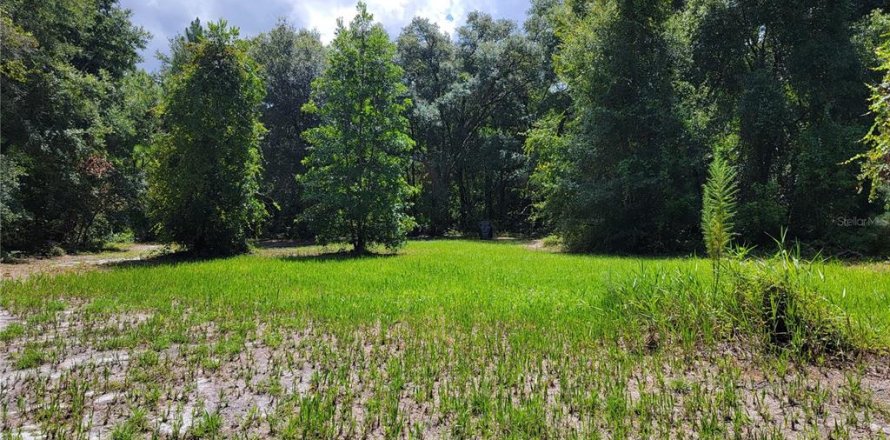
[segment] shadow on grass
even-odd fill
[[[255,242],[254,245],[256,248],[263,249],[296,248],[297,247],[311,246],[315,243],[311,240],[303,240],[281,239],[269,239]]]
[[[337,261],[360,260],[365,260],[396,257],[400,255],[399,253],[377,253],[371,252],[357,253],[350,251],[344,251],[339,251],[327,252],[299,255],[290,255],[278,257],[281,261],[301,262],[310,261]]]
[[[187,263],[194,263],[223,260],[246,255],[255,255],[265,258],[269,257],[250,252],[231,255],[209,255],[184,251],[168,252],[137,258],[106,262],[97,265],[106,268],[124,268],[168,266]],[[339,261],[373,259],[399,256],[399,253],[387,252],[374,252],[356,253],[350,250],[322,250],[312,251],[302,254],[296,254],[275,256],[274,258],[283,261]],[[288,240],[269,240],[253,244],[258,249],[287,249],[291,248],[298,249],[302,247],[311,245],[311,242]]]
[[[202,262],[232,258],[238,255],[222,256],[215,256],[203,255],[184,251],[182,252],[172,252],[140,258],[116,261],[109,262],[99,265],[105,268],[123,268],[146,267],[153,267],[175,265],[185,263]]]

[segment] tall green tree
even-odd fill
[[[738,228],[744,240],[755,243],[768,243],[786,226],[791,236],[819,247],[849,248],[861,247],[865,233],[838,225],[837,218],[868,217],[875,214],[877,207],[856,191],[856,170],[842,163],[865,148],[860,141],[870,123],[866,107],[868,67],[856,43],[865,44],[856,28],[861,2],[828,0],[775,2],[755,0],[728,2],[720,0],[702,0],[688,3],[686,14],[695,17],[687,26],[692,33],[690,80],[706,93],[719,110],[710,123],[717,128],[717,139],[736,139],[729,158],[738,170],[740,182]]]
[[[474,230],[478,220],[491,220],[503,229],[523,227],[529,202],[523,189],[528,177],[523,152],[524,134],[530,127],[533,111],[530,107],[541,69],[540,48],[519,32],[515,23],[508,20],[496,20],[487,14],[472,12],[468,15],[466,24],[458,29],[457,44],[463,77],[443,100],[444,114],[452,121],[449,133],[449,143],[455,154],[457,165],[454,176],[458,205],[457,224],[464,230]]]
[[[515,23],[507,20],[496,20],[486,14],[471,11],[465,25],[459,28],[454,42],[427,20],[418,18],[403,30],[398,42],[399,62],[406,71],[405,80],[415,105],[410,115],[411,129],[418,143],[415,159],[417,164],[416,179],[423,189],[417,208],[424,232],[436,235],[451,229],[473,230],[478,220],[491,220],[504,229],[521,227],[525,221],[528,201],[523,190],[527,176],[522,146],[525,132],[529,127],[531,94],[541,71],[541,59],[537,46],[517,30]]]
[[[698,222],[704,153],[701,145],[691,140],[676,110],[675,63],[666,35],[665,24],[671,11],[670,2],[659,0],[612,0],[585,4],[588,8],[566,8],[559,33],[563,42],[556,59],[558,72],[572,99],[572,120],[564,123],[550,118],[537,127],[550,133],[536,133],[530,146],[541,152],[546,161],[538,164],[535,181],[545,192],[546,199],[538,205],[547,210],[545,215],[573,249],[632,252],[673,251],[689,248],[698,242]]]
[[[404,242],[406,234],[415,224],[408,212],[408,199],[414,189],[406,182],[407,165],[413,142],[407,133],[406,107],[411,103],[405,97],[406,89],[401,80],[403,71],[395,62],[396,49],[380,24],[375,24],[364,3],[358,3],[356,16],[348,26],[339,21],[337,33],[329,49],[326,70],[313,84],[312,100],[305,108],[318,113],[321,124],[304,133],[312,147],[304,162],[307,172],[300,176],[308,206],[305,215],[320,242],[349,241],[357,253],[364,253],[369,246],[376,243],[395,248]]]
[[[137,144],[145,142],[146,132],[130,133],[136,115],[126,107],[134,90],[126,85],[137,74],[135,65],[149,35],[131,22],[130,12],[113,0],[64,0],[41,2],[10,0],[0,5],[1,52],[0,69],[0,106],[3,128],[0,138],[0,153],[5,164],[0,170],[11,191],[4,191],[1,210],[10,214],[2,216],[2,248],[39,251],[55,244],[70,248],[89,247],[112,233],[128,227],[126,213],[138,198],[139,187],[132,155]]]
[[[460,73],[456,47],[449,36],[440,30],[437,25],[424,18],[416,17],[403,29],[397,41],[398,62],[404,71],[403,77],[413,104],[408,114],[410,133],[416,144],[409,174],[410,182],[420,188],[419,196],[413,206],[413,213],[423,231],[434,236],[444,233],[452,224],[452,172],[454,165],[447,142],[449,124],[443,120],[441,109],[443,98],[457,81]]]
[[[259,138],[264,129],[259,121],[259,107],[265,91],[258,65],[247,54],[248,42],[238,39],[238,30],[221,21],[208,25],[201,35],[188,42],[185,58],[166,80],[162,114],[162,133],[154,144],[149,169],[149,199],[151,212],[163,239],[183,244],[194,253],[216,255],[233,254],[247,250],[247,239],[266,213],[258,197],[260,172]]]
[[[161,63],[160,76],[164,78],[169,78],[181,72],[185,65],[187,65],[193,55],[191,52],[201,40],[205,38],[206,28],[201,22],[200,18],[194,18],[184,30],[182,33],[175,36],[169,40],[170,46],[169,55],[159,51],[156,55]]]
[[[524,27],[529,39],[539,46],[541,59],[540,79],[533,96],[533,112],[535,121],[526,134],[524,148],[529,176],[526,191],[531,199],[531,208],[528,212],[530,222],[538,230],[550,230],[555,223],[556,210],[548,207],[548,201],[555,200],[555,192],[559,187],[558,181],[566,172],[561,152],[566,148],[567,137],[566,132],[567,124],[572,116],[572,108],[571,95],[565,82],[559,77],[554,62],[557,58],[563,43],[558,35],[563,17],[572,17],[564,0],[532,0],[532,5],[528,11]]]
[[[263,184],[262,189],[270,216],[267,233],[293,236],[306,234],[306,228],[294,224],[302,209],[301,194],[294,176],[305,172],[301,163],[306,154],[307,145],[300,133],[318,124],[316,115],[303,112],[301,107],[309,101],[312,81],[320,75],[324,65],[324,48],[317,32],[302,30],[298,31],[286,21],[280,21],[271,31],[261,34],[253,40],[250,53],[263,68],[266,86],[266,96],[263,102],[261,119],[267,131],[261,143],[261,150],[263,158]]]
[[[536,116],[542,117],[550,112],[558,114],[571,108],[570,96],[567,92],[565,85],[557,74],[554,61],[560,50],[561,41],[557,33],[562,15],[566,12],[564,0],[532,0],[531,7],[527,12],[527,17],[523,26],[528,39],[538,46],[538,52],[541,59],[537,74],[539,81],[535,91],[534,104]]]

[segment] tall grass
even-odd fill
[[[123,395],[99,420],[115,427],[104,432],[123,438],[162,436],[162,421],[195,438],[323,438],[342,437],[437,438],[777,438],[789,424],[803,426],[811,439],[868,428],[876,413],[859,376],[850,374],[844,387],[822,384],[793,363],[853,350],[890,348],[890,269],[874,266],[852,267],[830,262],[806,262],[783,250],[770,259],[730,259],[725,265],[728,275],[714,288],[714,274],[708,260],[693,258],[646,259],[558,254],[527,250],[523,245],[459,241],[412,242],[398,255],[352,258],[320,254],[317,248],[299,248],[287,256],[255,255],[216,260],[128,267],[3,284],[0,305],[21,320],[0,333],[0,347],[15,372],[34,376],[0,394],[0,432],[35,424],[50,438],[81,438],[89,428],[82,423],[97,408],[92,400],[112,390]],[[89,352],[104,356],[124,352],[127,360],[111,364],[85,364],[67,371],[61,366]],[[221,404],[207,406],[195,385],[205,379],[228,385],[215,398]],[[274,401],[261,416],[253,400]],[[743,372],[756,367],[766,380],[743,376]],[[765,405],[769,402],[798,402],[795,407]]]
[[[4,283],[1,305],[18,312],[41,309],[48,301],[87,302],[94,311],[148,310],[163,316],[189,311],[198,319],[250,320],[281,316],[294,323],[311,321],[351,327],[368,324],[402,322],[420,326],[436,323],[452,327],[483,328],[494,326],[517,330],[544,341],[555,332],[576,339],[603,339],[657,329],[665,338],[712,343],[732,330],[735,298],[730,285],[741,283],[743,290],[757,290],[753,285],[782,276],[776,284],[810,293],[804,303],[821,304],[850,323],[843,331],[866,335],[855,337],[870,347],[890,346],[890,313],[887,309],[890,271],[868,270],[835,263],[806,264],[785,253],[775,259],[737,262],[733,276],[716,291],[708,288],[715,280],[706,260],[691,258],[651,259],[570,255],[528,251],[521,245],[457,241],[411,242],[401,254],[347,259],[318,256],[277,257],[245,256],[208,261],[177,263],[53,277],[40,277],[21,283]]]
[[[736,196],[738,192],[735,169],[729,165],[722,156],[716,154],[709,167],[709,174],[708,179],[703,187],[702,214],[701,226],[705,247],[714,267],[715,277],[715,290],[719,283],[721,263],[723,259],[730,250],[731,240],[735,234],[733,220],[735,216],[736,204]]]

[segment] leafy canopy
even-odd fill
[[[113,0],[66,0],[44,1],[6,0],[0,6],[0,118],[2,125],[0,140],[0,180],[4,184],[0,196],[0,221],[3,230],[1,247],[6,250],[46,251],[55,244],[74,249],[91,246],[115,231],[127,227],[127,214],[140,194],[139,177],[130,157],[135,146],[146,141],[144,133],[133,129],[152,117],[138,113],[138,106],[130,106],[130,100],[139,92],[128,85],[140,79],[135,70],[139,52],[149,35],[130,21],[130,12]],[[149,91],[153,85],[149,82],[144,85]]]
[[[661,252],[687,248],[696,239],[702,153],[700,143],[690,142],[675,105],[675,60],[665,33],[670,4],[661,0],[610,0],[595,3],[582,13],[566,7],[558,32],[563,44],[555,58],[557,71],[571,98],[572,104],[570,116],[553,112],[540,122],[529,138],[527,147],[539,160],[532,181],[543,197],[537,205],[573,249],[633,252]]]
[[[881,83],[871,87],[872,94],[870,108],[875,117],[874,125],[865,139],[873,148],[856,157],[863,160],[860,177],[871,183],[870,198],[876,199],[882,191],[887,198],[887,206],[890,207],[890,38],[877,49],[877,54],[883,63],[880,68],[885,75]]]
[[[207,254],[228,254],[246,251],[248,234],[266,213],[257,197],[260,171],[259,139],[264,129],[259,121],[259,108],[265,89],[256,64],[246,53],[246,43],[237,39],[238,31],[221,22],[210,24],[205,32],[188,44],[185,59],[166,82],[167,92],[164,100],[162,120],[165,131],[153,147],[153,159],[149,171],[149,197],[151,213],[163,238],[183,244],[196,253]]]
[[[325,49],[317,32],[296,29],[293,25],[285,21],[281,21],[270,31],[261,34],[251,41],[250,55],[262,66],[266,85],[266,96],[263,102],[261,120],[267,131],[260,144],[263,160],[262,191],[265,202],[271,214],[265,231],[272,235],[285,234],[291,236],[307,235],[305,225],[295,222],[303,208],[302,195],[294,176],[305,171],[301,163],[307,152],[307,143],[301,136],[302,132],[319,124],[317,116],[300,110],[310,99],[312,81],[320,75],[324,65]]]
[[[407,214],[409,197],[414,190],[405,179],[407,165],[413,142],[406,132],[407,124],[404,114],[410,102],[405,98],[406,88],[401,82],[402,69],[394,63],[395,49],[382,26],[374,22],[364,3],[358,3],[358,13],[348,27],[339,21],[336,37],[328,51],[326,71],[313,82],[312,99],[303,109],[318,114],[320,125],[303,133],[312,148],[303,163],[307,170],[300,178],[308,206],[304,215],[321,243],[349,241],[357,252],[364,252],[368,246],[378,242],[392,249],[404,243],[406,234],[414,225],[414,219]]]

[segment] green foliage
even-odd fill
[[[170,40],[170,54],[158,54],[158,57],[162,64],[161,69],[161,76],[167,78],[173,77],[175,75],[181,73],[184,66],[188,64],[190,58],[195,55],[191,52],[196,48],[195,44],[204,39],[206,30],[199,18],[195,18],[183,32]]]
[[[19,165],[15,159],[4,155],[0,155],[0,219],[2,219],[2,225],[0,225],[0,233],[7,236],[11,235],[16,237],[21,236],[26,232],[26,225],[29,220],[31,214],[24,209],[21,203],[21,197],[20,180],[25,171],[23,167]]]
[[[306,154],[307,144],[301,137],[302,132],[317,125],[317,116],[301,111],[302,106],[309,101],[312,81],[319,76],[324,65],[324,48],[317,33],[304,30],[297,31],[291,24],[281,20],[271,31],[261,34],[252,41],[250,53],[263,68],[266,81],[266,97],[263,103],[261,120],[268,131],[263,138],[260,147],[263,158],[262,190],[267,207],[271,214],[266,230],[268,234],[306,235],[306,226],[294,224],[303,207],[300,191],[294,176],[304,172],[301,162]]]
[[[881,8],[876,8],[852,24],[851,29],[852,35],[851,39],[864,70],[864,76],[868,79],[867,83],[875,83],[881,80],[883,72],[880,68],[883,63],[883,58],[878,54],[880,47],[886,42],[886,37],[890,32],[890,13],[884,12]]]
[[[525,142],[525,153],[529,160],[534,166],[529,181],[532,190],[535,209],[532,214],[542,221],[548,228],[559,223],[557,207],[550,207],[549,202],[557,200],[561,184],[560,179],[565,175],[569,165],[562,162],[568,139],[564,132],[564,126],[568,117],[566,114],[558,114],[551,112],[536,121],[534,127],[528,132]]]
[[[210,24],[203,35],[187,45],[187,58],[166,80],[162,116],[163,131],[153,146],[149,170],[149,199],[151,213],[163,238],[185,245],[192,251],[202,254],[228,254],[246,251],[248,237],[266,213],[258,197],[260,168],[259,139],[264,129],[259,121],[259,105],[264,95],[264,87],[257,64],[246,54],[247,42],[237,40],[238,31],[221,22]]]
[[[217,25],[206,28],[197,18],[174,39],[156,77],[135,69],[148,36],[114,0],[5,1],[0,8],[0,110],[4,129],[0,142],[0,247],[5,251],[57,252],[93,247],[115,235],[182,241],[203,252],[228,253],[244,250],[246,238],[265,228],[268,237],[317,235],[322,242],[348,240],[362,248],[375,241],[396,247],[408,232],[433,235],[475,230],[479,221],[488,220],[500,231],[560,234],[569,249],[621,252],[687,252],[701,243],[701,202],[710,145],[721,145],[722,156],[737,173],[739,207],[734,223],[741,244],[763,245],[784,228],[809,249],[843,253],[881,253],[889,237],[881,225],[890,208],[887,120],[890,18],[878,0],[739,1],[711,0],[533,0],[522,33],[515,23],[472,10],[453,36],[419,16],[401,31],[395,49],[362,14],[354,25],[344,26],[324,78],[326,51],[316,32],[300,30],[284,21],[249,41],[236,41]],[[218,56],[226,70],[205,64]],[[206,241],[223,236],[219,247]]]
[[[856,157],[862,161],[860,178],[870,183],[870,198],[874,200],[883,194],[886,206],[890,209],[890,39],[888,39],[877,50],[877,54],[882,61],[880,70],[886,74],[880,83],[871,87],[872,94],[871,98],[870,109],[875,118],[875,122],[865,139],[871,146],[870,150]]]
[[[422,188],[415,210],[423,232],[436,236],[450,229],[475,230],[478,220],[490,220],[503,229],[525,226],[528,199],[521,189],[528,177],[522,150],[524,133],[529,127],[532,96],[539,81],[542,61],[538,46],[517,31],[515,24],[506,20],[496,20],[486,14],[472,11],[467,17],[466,24],[458,29],[455,43],[427,19],[416,18],[403,30],[398,40],[399,63],[405,71],[404,78],[414,105],[408,116],[417,145],[410,177]]]
[[[445,123],[441,102],[459,79],[460,69],[457,57],[457,48],[448,35],[440,31],[438,26],[426,19],[417,17],[403,29],[397,41],[398,63],[403,69],[403,82],[407,85],[412,104],[408,117],[412,136],[416,144],[410,176],[412,183],[420,188],[419,196],[413,205],[413,213],[421,228],[431,235],[440,235],[453,226],[455,214],[454,204],[453,172],[457,165],[449,145],[449,125]]]
[[[565,13],[562,0],[532,0],[531,7],[527,12],[527,17],[523,27],[529,40],[539,47],[538,53],[541,58],[538,66],[540,81],[534,91],[534,105],[537,115],[543,115],[550,111],[560,111],[571,107],[570,97],[558,76],[553,62],[560,50],[561,42],[557,32],[560,25],[561,15]]]
[[[787,350],[794,355],[810,360],[827,357],[839,357],[851,354],[858,346],[863,347],[871,345],[867,336],[855,332],[848,317],[835,299],[816,288],[813,280],[823,277],[817,262],[803,260],[800,255],[800,248],[787,249],[784,232],[777,241],[779,248],[774,255],[768,258],[740,261],[730,265],[732,294],[736,299],[733,312],[741,330],[754,337],[754,341],[775,349]]]
[[[312,148],[303,163],[307,170],[300,178],[308,206],[304,214],[320,243],[349,241],[357,252],[364,252],[370,244],[379,243],[393,249],[404,242],[406,232],[414,226],[414,219],[407,214],[408,198],[414,190],[404,178],[413,142],[406,132],[408,122],[403,115],[411,102],[404,98],[406,90],[401,81],[402,69],[394,63],[395,49],[382,26],[374,23],[364,4],[359,2],[357,15],[348,26],[339,23],[336,36],[328,52],[326,70],[313,84],[312,100],[303,109],[319,114],[320,125],[303,133]]]
[[[6,250],[42,251],[58,243],[72,249],[90,246],[115,231],[128,228],[128,212],[135,207],[141,193],[131,155],[135,147],[148,136],[145,132],[129,133],[136,116],[129,112],[128,101],[134,90],[126,85],[134,73],[138,50],[144,46],[148,34],[130,22],[130,15],[113,0],[30,2],[13,0],[4,3],[0,11],[3,59],[0,65],[3,132],[0,149],[7,164],[3,166],[4,183],[9,183],[9,191],[4,190],[4,205],[2,246]]]
[[[733,229],[736,204],[736,197],[738,190],[735,170],[718,153],[712,161],[709,168],[708,179],[703,188],[703,197],[701,227],[707,253],[713,260],[718,261],[724,257],[729,250],[731,241],[734,234]]]
[[[154,137],[160,129],[160,120],[159,109],[162,98],[162,89],[157,79],[143,71],[137,71],[124,77],[120,86],[116,91],[119,96],[119,104],[111,109],[111,120],[115,127],[114,134],[106,138],[110,150],[122,155],[126,154],[129,159],[120,163],[120,177],[122,187],[126,189],[122,203],[114,218],[117,223],[128,226],[136,240],[151,240],[155,238],[147,213],[146,198],[147,185],[145,167]],[[124,232],[115,229],[114,233]]]
[[[557,150],[554,162],[561,169],[547,185],[553,189],[545,194],[547,215],[572,249],[644,252],[688,249],[696,239],[704,155],[700,144],[691,139],[675,111],[674,60],[665,35],[665,21],[670,10],[667,2],[654,0],[644,2],[610,1],[594,3],[583,16],[568,9],[559,33],[563,43],[557,58],[557,69],[572,98],[573,119],[566,124],[564,147]]]
[[[866,116],[864,84],[872,57],[864,57],[862,48],[873,43],[875,30],[882,26],[880,13],[862,19],[855,1],[777,2],[704,0],[688,3],[682,12],[690,57],[684,74],[716,110],[704,123],[712,140],[737,135],[738,141],[728,153],[728,158],[739,174],[739,214],[737,224],[743,240],[753,244],[769,244],[782,227],[787,227],[792,237],[810,242],[815,248],[849,248],[860,232],[841,227],[837,218],[866,218],[876,215],[878,207],[856,192],[856,171],[842,162],[864,151],[859,139],[864,135],[870,122]]]

